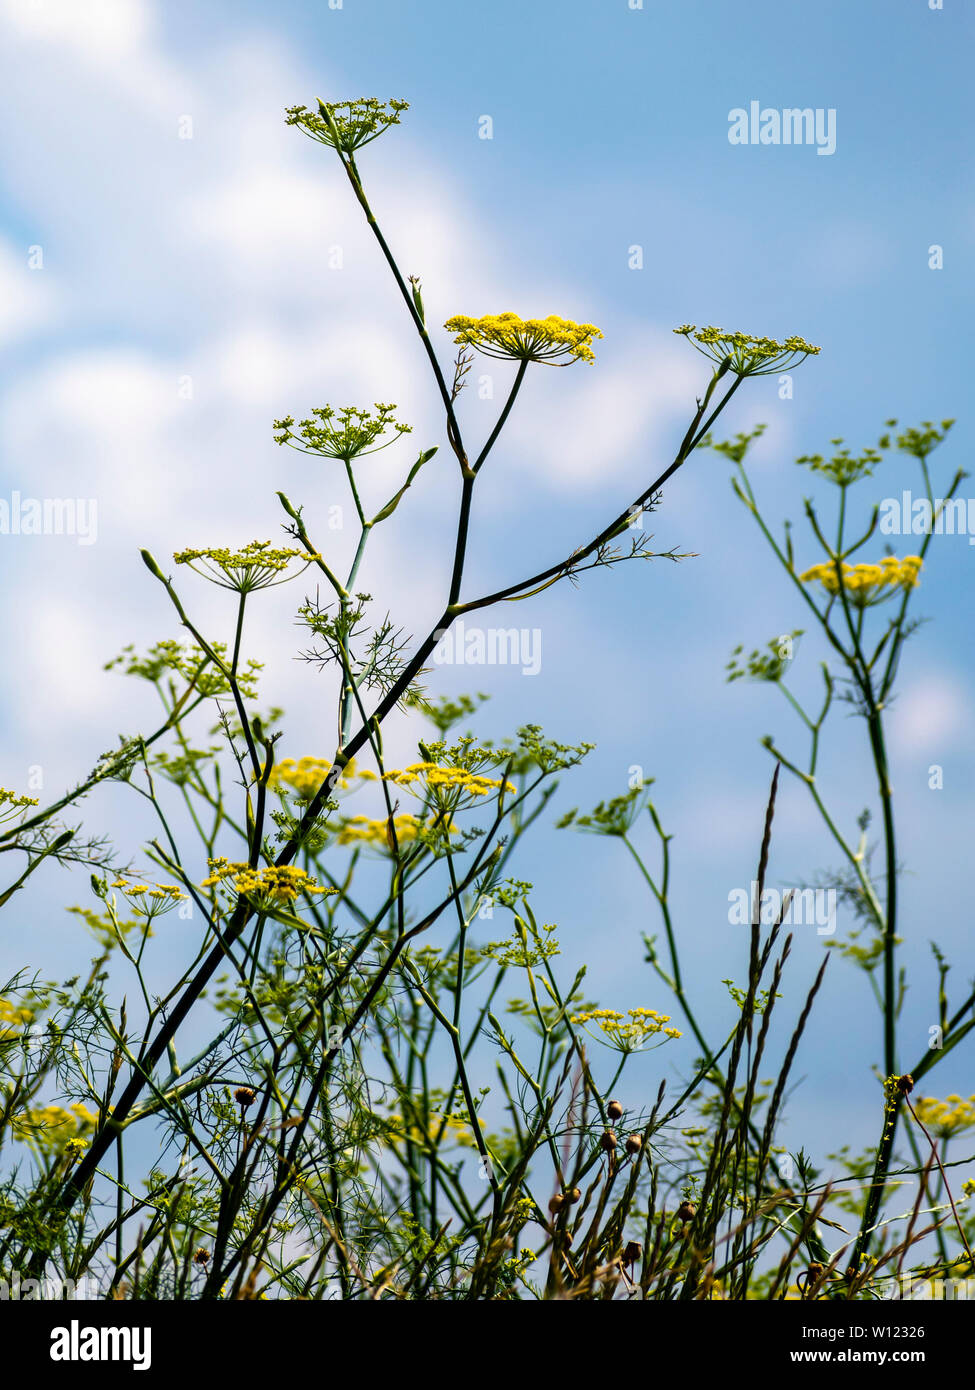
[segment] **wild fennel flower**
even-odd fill
[[[122,893],[135,913],[148,921],[175,908],[179,902],[187,899],[188,895],[175,885],[163,885],[133,884],[121,876],[109,885]]]
[[[476,348],[487,356],[518,361],[565,365],[577,360],[593,363],[592,342],[604,334],[592,324],[580,324],[552,315],[542,319],[523,320],[513,312],[476,318],[460,315],[448,319],[444,326],[450,332],[456,333],[455,344]]]
[[[409,109],[409,103],[398,99],[382,102],[376,98],[362,98],[336,103],[325,103],[318,99],[319,113],[315,114],[302,105],[286,108],[285,123],[300,129],[312,139],[348,154],[378,138],[391,126],[400,123],[400,113]]]
[[[257,906],[278,907],[291,907],[302,893],[335,893],[335,889],[321,887],[305,870],[293,865],[270,865],[255,869],[246,863],[229,861],[223,856],[208,861],[212,874],[200,884],[205,888],[226,884],[237,894],[256,900]]]
[[[501,788],[508,793],[517,790],[512,783],[482,776],[462,767],[454,766],[443,767],[433,762],[420,762],[400,771],[394,770],[384,774],[384,779],[411,790],[415,782],[423,780],[429,788],[458,789],[476,798],[487,796],[494,790]]]
[[[0,787],[0,823],[15,817],[26,808],[39,805],[38,799],[20,795]]]
[[[392,847],[389,819],[372,819],[362,814],[343,820],[336,839],[337,845],[364,844],[382,847]],[[407,813],[392,818],[392,827],[396,843],[401,844],[416,840],[424,830],[430,828],[424,821]],[[437,832],[457,833],[458,827],[452,823],[448,826],[438,825]]]
[[[331,771],[333,765],[324,759],[307,756],[297,759],[285,759],[273,765],[268,778],[268,786],[283,793],[288,787],[300,799],[310,801],[315,797]],[[355,759],[350,759],[335,782],[335,787],[347,790],[355,773]]]
[[[893,556],[885,556],[879,564],[863,563],[852,565],[842,562],[840,576],[834,561],[817,564],[798,576],[802,582],[819,582],[831,597],[839,593],[841,576],[842,587],[855,607],[863,608],[877,604],[892,596],[897,589],[908,590],[917,587],[923,562],[919,556],[908,556],[900,560]]]
[[[956,1134],[975,1126],[975,1095],[965,1099],[956,1094],[952,1094],[941,1100],[931,1097],[920,1097],[914,1103],[914,1110],[919,1120],[939,1138],[945,1140]]]
[[[56,1157],[66,1154],[74,1156],[88,1146],[87,1136],[94,1132],[99,1118],[82,1103],[78,1102],[67,1108],[54,1104],[30,1107],[12,1118],[13,1134],[43,1156]]]
[[[22,1036],[17,1030],[27,1029],[33,1021],[35,1012],[25,1007],[19,1006],[4,998],[0,997],[0,1042]]]
[[[244,594],[278,585],[296,576],[286,573],[292,560],[299,559],[303,562],[296,573],[300,574],[313,561],[321,558],[317,553],[310,554],[304,550],[285,548],[273,548],[270,541],[254,540],[236,552],[221,548],[188,549],[174,554],[176,564],[185,564],[219,586]]]
[[[811,345],[799,336],[791,336],[781,343],[769,337],[755,337],[739,332],[729,332],[710,325],[697,331],[695,325],[685,324],[675,329],[674,333],[686,337],[698,351],[720,364],[728,360],[732,371],[740,377],[753,376],[782,372],[804,360],[807,356],[818,354],[821,347]]]
[[[622,1053],[627,1054],[641,1050],[648,1039],[660,1035],[662,1040],[679,1038],[683,1035],[679,1029],[664,1026],[670,1022],[670,1016],[661,1014],[654,1010],[644,1008],[630,1009],[626,1015],[618,1011],[600,1008],[587,1010],[571,1017],[571,1023],[584,1027],[591,1037]],[[588,1027],[590,1023],[594,1024],[598,1032]]]
[[[412,427],[395,420],[393,413],[397,407],[393,404],[375,403],[375,412],[352,406],[344,407],[337,411],[329,405],[312,410],[310,418],[300,421],[296,431],[294,417],[288,416],[274,422],[275,442],[308,454],[349,462],[354,458],[377,452],[388,447],[401,436],[412,432]],[[378,444],[374,443],[390,429],[393,435]]]

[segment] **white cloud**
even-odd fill
[[[0,239],[0,345],[22,337],[49,319],[57,301],[57,296],[50,282],[50,273],[42,269],[29,269],[26,246],[19,255],[7,241]]]
[[[971,695],[954,676],[944,672],[929,671],[901,692],[891,709],[891,742],[894,750],[919,755],[934,755],[955,749],[960,738],[970,731],[975,714]]]
[[[110,66],[140,55],[151,29],[152,10],[145,0],[3,0],[2,15],[11,28],[28,39],[64,44],[92,63]]]

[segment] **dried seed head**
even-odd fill
[[[249,1107],[255,1101],[256,1097],[254,1090],[248,1087],[238,1087],[233,1094],[234,1098],[240,1107],[242,1111]]]
[[[210,1252],[206,1249],[201,1247],[196,1250],[193,1258],[196,1265],[205,1265],[210,1261]]]
[[[624,1114],[622,1105],[618,1101],[614,1100],[609,1102],[607,1109],[607,1115],[612,1120],[618,1120]]]
[[[617,1146],[617,1137],[614,1131],[610,1129],[605,1131],[601,1137],[601,1147],[607,1152],[614,1152]]]
[[[643,1249],[641,1243],[634,1241],[629,1241],[626,1246],[623,1253],[623,1263],[626,1265],[632,1265],[641,1260],[643,1255]]]
[[[641,1134],[631,1134],[627,1139],[625,1143],[625,1149],[628,1154],[635,1155],[641,1151],[643,1142]]]
[[[905,1095],[910,1093],[914,1087],[914,1078],[909,1074],[904,1074],[898,1078],[897,1087],[900,1093]]]
[[[691,1222],[696,1214],[696,1207],[691,1201],[686,1201],[681,1204],[676,1213],[677,1219],[683,1223]]]

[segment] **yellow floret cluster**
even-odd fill
[[[268,785],[275,790],[292,789],[301,799],[311,801],[318,792],[331,770],[332,764],[325,759],[306,756],[298,760],[284,759],[273,766],[268,778]],[[355,774],[355,759],[350,759],[334,785],[344,790],[352,784],[350,780]],[[364,772],[358,776],[363,779],[371,779],[376,775]]]
[[[956,1094],[952,1094],[941,1100],[929,1097],[921,1097],[914,1104],[915,1113],[922,1123],[943,1138],[975,1126],[975,1095],[965,1099]]]
[[[923,562],[919,556],[907,556],[900,560],[893,556],[886,556],[878,563],[842,564],[842,587],[854,605],[860,607],[867,606],[890,596],[897,589],[907,590],[917,587]],[[812,567],[799,576],[802,582],[819,582],[830,595],[838,594],[840,587],[840,579],[835,562],[823,562]]]
[[[301,559],[303,568],[313,561],[321,558],[318,554],[285,547],[272,547],[271,542],[254,540],[237,552],[224,548],[189,548],[174,554],[175,563],[186,565],[218,585],[244,593],[283,582],[288,577],[286,572],[292,560]]]
[[[595,325],[578,323],[552,315],[542,319],[523,320],[514,313],[506,312],[479,318],[457,315],[446,321],[445,328],[456,335],[454,342],[459,345],[473,347],[489,356],[528,362],[554,363],[563,358],[563,365],[578,360],[593,363],[592,342],[604,335]]]
[[[336,842],[340,845],[357,844],[376,844],[382,846],[390,845],[389,821],[384,819],[372,819],[360,814],[345,821],[338,833]],[[415,840],[425,823],[409,813],[393,817],[392,823],[395,834],[396,842],[401,844]],[[451,824],[448,833],[456,833],[457,827]]]
[[[434,762],[422,762],[408,766],[405,770],[388,772],[383,779],[410,790],[416,782],[422,781],[431,789],[449,791],[458,790],[476,797],[483,797],[498,789],[507,792],[516,792],[515,786],[511,782],[486,777],[459,766],[442,767]]]
[[[96,1129],[98,1117],[79,1101],[66,1108],[54,1104],[29,1108],[13,1118],[13,1129],[18,1138],[25,1140],[42,1152],[48,1154],[79,1152],[88,1147],[87,1135]]]
[[[188,896],[174,885],[164,885],[132,884],[123,878],[119,878],[112,883],[111,887],[120,890],[129,898],[148,898],[154,902],[172,904]]]
[[[208,861],[212,874],[200,885],[205,888],[227,883],[240,895],[263,900],[273,905],[291,906],[302,893],[330,893],[336,890],[321,887],[305,870],[293,865],[270,865],[256,869],[246,863],[228,861],[224,856]]]
[[[674,1039],[681,1037],[681,1030],[666,1026],[671,1018],[652,1009],[638,1008],[628,1010],[626,1014],[612,1009],[594,1009],[572,1016],[571,1022],[582,1026],[593,1022],[607,1041],[622,1050],[634,1050],[642,1045],[648,1038],[658,1035]]]

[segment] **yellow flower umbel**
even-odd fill
[[[39,804],[38,799],[20,795],[0,787],[0,824],[4,821],[15,817],[27,808]]]
[[[491,357],[564,366],[578,360],[593,363],[592,342],[604,335],[593,324],[580,324],[552,315],[544,319],[523,320],[512,312],[476,318],[460,315],[451,318],[444,324],[447,330],[456,334],[454,342],[459,345],[472,347]]]
[[[390,823],[388,819],[371,819],[362,814],[346,819],[341,825],[336,840],[337,845],[364,844],[386,849],[391,847]],[[422,831],[430,828],[427,823],[407,813],[392,818],[392,829],[395,834],[395,843],[400,846],[416,840]],[[438,826],[438,832],[456,833],[458,828],[451,823],[449,829],[445,826]]]
[[[417,795],[432,794],[431,798],[442,808],[454,811],[494,794],[516,793],[517,788],[510,782],[484,776],[461,766],[441,766],[434,762],[426,761],[411,765],[404,770],[385,773],[384,779]]]
[[[175,885],[163,885],[133,884],[121,876],[111,884],[112,888],[121,892],[128,902],[131,910],[148,923],[155,918],[168,912],[177,906],[179,902],[186,900],[188,895]]]
[[[877,604],[892,596],[896,590],[909,590],[918,586],[922,560],[919,556],[908,556],[901,560],[893,556],[885,556],[879,564],[861,563],[850,565],[843,561],[839,575],[836,563],[831,561],[815,565],[800,575],[801,582],[819,582],[831,597],[839,593],[841,576],[843,589],[855,607],[863,608]]]
[[[33,1022],[34,1012],[28,1008],[19,1006],[4,998],[0,997],[0,1042],[21,1036],[20,1030],[26,1029]]]
[[[671,1016],[659,1014],[656,1010],[639,1008],[629,1010],[626,1015],[615,1010],[603,1009],[593,1009],[573,1016],[570,1022],[584,1027],[591,1037],[626,1055],[643,1049],[648,1039],[659,1036],[661,1042],[682,1037],[681,1030],[667,1026]],[[590,1023],[596,1024],[597,1032],[585,1026]]]
[[[302,550],[283,548],[272,548],[270,541],[262,542],[255,540],[236,552],[223,548],[187,549],[174,555],[175,563],[188,565],[198,573],[220,586],[243,594],[281,584],[301,573],[313,561],[322,557]],[[294,575],[286,572],[294,559],[300,559],[302,563]]]
[[[54,1104],[29,1108],[13,1118],[13,1130],[16,1137],[25,1142],[38,1154],[45,1157],[56,1158],[62,1155],[76,1157],[88,1146],[88,1136],[95,1131],[98,1117],[83,1104],[75,1102],[68,1109]]]
[[[208,861],[212,874],[200,884],[205,888],[224,885],[232,889],[234,893],[251,899],[259,909],[290,908],[301,894],[332,894],[339,890],[319,886],[314,878],[301,868],[293,865],[270,865],[255,869],[246,863],[229,861],[223,856]]]
[[[301,800],[312,801],[333,768],[331,763],[324,759],[305,756],[298,760],[285,759],[272,766],[267,785],[283,794],[289,791]],[[355,775],[355,759],[350,759],[334,783],[335,788],[347,790],[351,784],[350,779]]]
[[[755,337],[738,332],[727,332],[713,325],[697,330],[694,325],[684,324],[673,331],[679,335],[685,336],[698,351],[720,364],[728,360],[732,371],[740,377],[770,374],[784,371],[804,360],[806,356],[818,354],[821,347],[811,345],[799,336],[789,337],[781,343],[768,337]]]
[[[975,1095],[965,1099],[953,1093],[943,1100],[927,1097],[920,1097],[914,1104],[914,1110],[921,1123],[940,1139],[946,1140],[956,1134],[975,1127]]]

